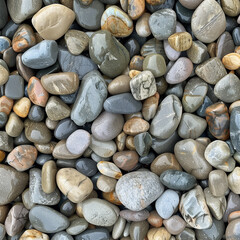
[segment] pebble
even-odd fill
[[[60,212],[66,216],[69,217],[73,216],[71,217],[73,218],[70,218],[71,223],[73,220],[74,222],[75,216],[74,214],[76,210],[76,204],[72,202],[67,199],[68,200],[66,200],[61,204],[60,208]]]
[[[3,97],[0,97],[0,110],[8,115],[9,115],[12,109],[14,101],[11,99],[5,96],[1,96]]]
[[[42,174],[41,178],[42,188],[43,191],[48,194],[53,193],[56,189],[56,179],[57,167],[55,161],[51,160],[46,162],[45,162],[42,168]]]
[[[212,218],[208,208],[205,201],[204,194],[202,188],[198,185],[193,189],[188,192],[183,194],[180,201],[179,209],[183,217],[188,224],[192,227],[196,229],[206,229],[211,227],[212,225]]]
[[[71,113],[71,119],[79,126],[83,126],[86,122],[90,122],[94,120],[99,115],[102,110],[103,103],[107,97],[107,87],[105,82],[103,78],[99,72],[97,71],[92,71],[87,74],[86,74],[82,80],[82,83],[78,92],[77,98],[73,106]]]
[[[20,99],[14,104],[13,109],[13,110],[19,117],[23,118],[27,117],[30,109],[31,103],[29,99],[26,97],[24,97]]]
[[[123,116],[119,114],[116,114],[107,112],[103,112],[95,119],[91,127],[91,130],[93,135],[97,140],[104,141],[109,141],[115,138],[122,130],[124,122]]]
[[[124,210],[120,211],[120,216],[128,221],[130,221],[137,222],[146,220],[149,216],[149,211],[145,209],[144,210],[138,211]]]
[[[4,223],[9,211],[9,207],[10,208],[8,205],[4,205],[0,207],[0,223],[4,224],[2,223]]]
[[[147,132],[149,128],[149,123],[146,121],[138,117],[134,117],[126,121],[123,127],[123,131],[128,135],[135,136],[138,134],[145,132]]]
[[[29,49],[25,52],[23,53],[22,58],[23,64],[30,68],[37,69],[41,69],[46,68],[53,65],[56,62],[58,53],[58,46],[55,40],[44,40]]]
[[[152,143],[152,139],[151,135],[147,132],[142,133],[138,134],[134,137],[134,145],[138,154],[141,156],[145,156],[149,153]]]
[[[98,31],[93,34],[90,39],[89,46],[89,53],[92,60],[97,64],[98,64],[100,69],[102,73],[112,78],[117,76],[121,74],[126,68],[130,60],[130,56],[128,51],[127,50],[120,42],[116,40],[116,38],[112,36],[110,32],[105,30],[101,30],[103,31]],[[106,11],[110,9],[111,7],[106,10]],[[98,43],[103,43],[101,44]]]
[[[66,142],[66,146],[69,152],[76,155],[81,155],[88,147],[90,145],[91,137],[89,133],[87,131],[79,129],[79,130],[74,131],[67,139]]]
[[[72,29],[70,30],[68,30],[64,36],[65,41],[68,49],[71,54],[76,55],[80,55],[83,51],[87,50],[89,43],[89,39],[88,35],[84,32],[78,30]]]
[[[168,9],[162,9],[155,12],[150,16],[149,21],[149,25],[152,33],[154,37],[158,40],[163,40],[168,39],[168,37],[174,33],[176,26],[176,14],[172,9],[166,8]]]
[[[5,88],[5,93],[6,97],[11,98],[9,99],[17,100],[21,99],[24,95],[24,80],[21,76],[17,75],[10,75],[7,82],[6,81]]]
[[[130,82],[131,78],[129,76],[125,75],[120,75],[111,81],[108,86],[108,92],[112,95],[120,94],[123,93],[130,92]]]
[[[176,210],[179,203],[179,195],[174,191],[169,189],[165,191],[164,191],[162,195],[156,200],[155,205],[156,210],[160,217],[161,217],[164,219],[169,219],[173,214],[175,210]]]
[[[236,167],[228,176],[228,186],[232,192],[237,193],[235,194],[239,194],[240,190],[238,182],[239,180],[240,172],[240,168],[238,167]]]
[[[68,218],[66,217],[62,214],[51,208],[46,206],[42,206],[38,205],[39,206],[35,206],[30,210],[29,215],[29,219],[32,225],[35,229],[45,233],[55,233],[66,229],[69,225],[70,224]]]
[[[190,138],[195,139],[201,136],[205,130],[207,126],[207,124],[206,120],[193,114],[189,113],[183,113],[182,116],[181,121],[178,128],[178,134],[181,138],[186,139]]]
[[[16,114],[12,112],[10,115],[5,127],[6,132],[9,136],[14,137],[18,137],[21,133],[24,127],[24,125],[22,121]]]
[[[193,65],[190,59],[189,59],[185,57],[180,57],[173,65],[167,73],[166,75],[166,79],[167,83],[172,84],[176,84],[185,81],[191,74],[193,70]]]
[[[144,45],[142,47],[140,52],[143,57],[145,57],[150,54],[161,54],[165,59],[166,55],[164,51],[164,47],[162,41],[158,40],[155,38],[151,38],[151,39],[144,43]]]
[[[9,0],[7,4],[9,14],[10,14],[12,20],[16,23],[20,23],[32,16],[35,13],[42,7],[42,1],[40,0],[35,1],[33,0],[27,0],[27,2],[23,3],[22,1],[18,0],[17,1]]]
[[[239,223],[239,219],[234,219],[236,220],[231,221],[228,225],[226,229],[226,239],[234,239],[234,240],[239,238],[240,234],[239,236],[239,230],[238,232],[240,221]]]
[[[75,131],[79,128],[77,126],[70,118],[66,118],[58,122],[53,121],[56,123],[56,127],[52,130],[54,130],[54,134],[55,138],[60,139],[58,140],[66,139]],[[46,124],[47,126],[47,121]],[[49,129],[49,126],[48,127]]]
[[[5,228],[8,235],[12,237],[16,235],[23,230],[24,227],[28,219],[28,215],[29,211],[26,209],[22,203],[18,203],[12,207],[9,212],[5,221]]]
[[[112,141],[109,141],[103,142],[96,139],[92,136],[90,146],[89,146],[93,151],[95,153],[101,157],[106,158],[113,156],[117,149],[115,142],[111,140]]]
[[[1,65],[0,66],[0,84],[1,86],[5,84],[8,80],[9,78],[9,74],[8,70]]]
[[[1,164],[0,165],[0,173],[1,179],[0,177],[1,182],[0,187],[1,194],[0,199],[0,205],[6,205],[12,202],[15,198],[21,194],[27,185],[28,181],[28,174],[19,172],[13,168],[9,166]],[[8,179],[8,181],[5,180]]]
[[[8,152],[11,152],[13,148],[13,138],[8,135],[5,131],[0,131],[0,150]]]
[[[109,231],[107,229],[103,228],[99,228],[97,229],[89,229],[80,234],[76,236],[75,237],[76,240],[81,240],[96,239],[103,240],[108,239],[110,238],[109,233]]]
[[[111,177],[105,176],[106,175],[101,175],[97,180],[97,185],[98,189],[102,191],[103,192],[108,192],[106,193],[114,191],[117,181],[117,180]]]
[[[173,34],[168,38],[168,42],[173,49],[177,51],[185,51],[189,49],[192,45],[192,39],[191,35],[187,32],[178,32]]]
[[[160,228],[153,228],[148,231],[147,236],[149,240],[153,240],[157,238],[157,239],[162,240],[164,239],[169,240],[171,239],[171,234],[165,229],[167,228],[162,227]]]
[[[8,155],[7,158],[7,162],[10,166],[14,167],[17,171],[22,172],[20,171],[25,171],[30,168],[31,168],[35,161],[37,157],[37,150],[34,146],[28,145],[20,145],[22,146],[18,146],[11,151]]]
[[[118,152],[113,155],[113,161],[116,165],[116,166],[125,171],[129,171],[133,169],[137,165],[139,158],[138,154],[134,151],[120,151],[122,152]]]
[[[135,172],[128,173],[122,176],[118,181],[116,187],[116,193],[119,199],[124,206],[130,210],[135,211],[141,211],[153,202],[162,194],[163,190],[163,186],[160,181],[156,174],[146,171],[133,171]],[[141,189],[137,186],[141,184]]]
[[[226,55],[225,55],[222,60],[223,63],[225,67],[226,68],[230,70],[237,70],[240,66],[240,55],[237,53],[230,53]]]
[[[206,121],[207,121],[210,133],[216,138],[220,140],[227,140],[229,137],[229,115],[227,106],[222,102],[218,102],[206,108]]]
[[[49,239],[48,235],[41,232],[37,230],[33,229],[29,229],[25,231],[20,237],[21,240],[39,239],[40,240],[49,240]]]
[[[118,220],[116,222],[113,227],[112,233],[112,237],[113,239],[117,239],[120,238],[124,231],[126,224],[126,220],[120,216],[119,216]]]
[[[222,0],[221,3],[222,8],[225,14],[229,16],[234,17],[238,16],[240,13],[240,5],[239,1],[233,0],[230,1]]]
[[[208,183],[209,187],[209,188],[213,196],[219,197],[224,196],[227,191],[229,186],[228,181],[228,179],[226,173],[222,170],[214,170],[209,173]]]
[[[163,220],[159,215],[157,212],[158,211],[152,210],[154,211],[151,211],[149,216],[148,219],[147,218],[149,224],[154,227],[158,228],[162,226]]]
[[[97,69],[97,67],[93,61],[89,58],[87,57],[82,55],[78,55],[76,56],[72,54],[64,48],[60,47],[59,46],[58,61],[60,66],[63,72],[74,72],[78,74],[79,78],[80,79],[81,79],[88,73],[92,71]]]
[[[118,37],[126,37],[130,35],[132,33],[133,29],[133,23],[130,17],[123,11],[118,7],[116,6],[110,6],[110,7],[106,9],[102,15],[101,20],[101,29],[104,30],[108,30],[113,36]]]
[[[160,175],[160,180],[163,185],[170,189],[176,190],[179,191],[187,191],[193,188],[197,183],[196,178],[192,175],[182,171],[171,169],[169,169],[165,171]]]
[[[60,231],[62,232],[55,233],[51,239],[54,240],[62,239],[69,240],[73,240],[74,238],[70,235],[64,231]]]
[[[208,85],[198,77],[194,77],[189,80],[184,89],[184,92],[182,100],[183,107],[186,112],[192,113],[196,111],[202,104],[207,93],[208,89]]]
[[[41,77],[41,83],[44,88],[48,93],[56,95],[64,95],[71,94],[77,91],[79,86],[79,79],[77,74],[73,72],[61,72],[63,73],[58,73],[48,74]]]
[[[163,220],[163,223],[166,229],[170,234],[175,235],[179,234],[185,229],[186,225],[186,223],[181,217],[177,215],[174,215],[168,219]]]
[[[93,189],[93,185],[90,179],[73,168],[61,168],[57,173],[56,179],[58,188],[59,188],[62,193],[67,196],[69,200],[75,203],[81,202],[82,201],[91,193]]]
[[[233,38],[234,44],[238,46],[240,42],[240,34],[239,36],[240,32],[240,28],[238,27],[237,27],[233,30],[232,35]]]
[[[137,20],[136,25],[136,30],[137,34],[141,37],[147,37],[151,35],[151,32],[149,24],[149,19],[151,15],[148,13],[143,13],[141,17]]]
[[[97,163],[97,167],[100,173],[106,176],[111,177],[117,179],[121,178],[122,176],[121,170],[117,167],[114,163],[105,161],[101,161]]]
[[[60,200],[60,193],[58,189],[54,189],[56,190],[53,192],[48,194],[43,191],[42,186],[42,171],[41,169],[33,168],[29,171],[30,176],[29,179],[29,191],[30,199],[33,203],[50,206],[58,204]]]
[[[93,224],[97,226],[112,226],[117,221],[119,214],[119,208],[114,205],[110,203],[105,200],[94,198],[86,200],[83,203],[83,215],[86,220],[91,224]]]
[[[43,39],[52,40],[56,40],[63,36],[67,31],[75,19],[75,13],[70,9],[60,4],[53,4],[46,6],[38,11],[33,17],[32,19],[32,23],[34,27]]]
[[[224,213],[226,209],[227,203],[225,196],[217,197],[213,196],[209,188],[208,187],[204,189],[204,194],[206,201],[207,204],[210,211],[214,218],[218,219],[216,220],[221,220],[223,217]]]
[[[144,239],[146,237],[149,227],[149,225],[146,220],[145,221],[135,222],[133,222],[131,223],[129,231],[130,231],[130,235],[131,239]]]
[[[178,97],[174,95],[169,95],[163,99],[159,106],[156,114],[151,123],[150,129],[150,133],[154,136],[160,139],[166,139],[170,137],[174,132],[177,128],[180,122],[182,114],[182,105]]]
[[[226,19],[223,11],[219,4],[216,1],[212,0],[206,0],[208,1],[203,1],[197,8],[194,12],[191,19],[191,26],[193,33],[196,38],[204,43],[210,43],[215,41],[224,31],[226,27]]]
[[[187,51],[187,55],[190,60],[195,64],[199,64],[208,59],[209,57],[207,49],[207,46],[200,41],[193,41],[191,46]]]
[[[208,176],[212,169],[212,167],[206,160],[204,156],[205,146],[195,140],[189,139],[185,139],[187,140],[182,140],[176,143],[174,149],[174,151],[176,158],[183,169],[188,173],[189,173],[198,179],[201,180],[208,178]]]
[[[44,107],[46,106],[48,99],[49,96],[48,93],[43,87],[39,79],[35,77],[31,77],[28,83],[27,90],[28,96],[32,103],[39,106]]]
[[[194,240],[196,239],[194,230],[191,229],[186,227],[181,233],[176,236],[176,240],[183,240],[185,239]]]
[[[44,120],[45,114],[44,108],[41,107],[37,105],[32,105],[29,111],[28,116],[29,119],[34,122],[40,122]],[[48,125],[47,124],[47,120],[46,122],[46,126],[50,129]]]
[[[81,173],[89,177],[90,177],[94,176],[97,172],[97,169],[96,162],[89,158],[81,158],[76,161],[76,169]]]
[[[85,29],[90,30],[98,30],[101,26],[101,18],[103,14],[104,10],[104,5],[101,1],[97,0],[93,1],[88,5],[87,6],[79,1],[78,0],[74,0],[73,3],[73,9],[76,15],[76,20],[79,25]]]
[[[189,9],[193,9],[193,10],[197,8],[203,0],[193,0],[195,1],[189,0],[179,0],[179,1],[184,7]]]
[[[0,20],[0,29],[2,29],[6,24],[8,20],[8,12],[6,4],[4,0],[1,0],[0,3],[1,7],[2,5],[0,12],[0,17],[1,15]]]
[[[232,110],[230,118],[230,134],[231,142],[235,150],[238,151],[240,150],[238,142],[239,142],[238,136],[239,126],[238,122],[237,118],[238,120],[238,116],[240,109],[240,107],[234,107]]]
[[[74,236],[79,234],[85,231],[87,228],[89,224],[84,218],[82,218],[76,217],[76,218],[70,221],[70,225],[69,226],[66,230],[67,233],[71,235],[75,235]]]

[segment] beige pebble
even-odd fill
[[[189,50],[192,44],[192,36],[187,32],[178,32],[172,35],[168,38],[168,42],[172,48],[176,50],[177,51],[184,51]]]
[[[100,161],[99,163],[98,161],[97,167],[100,172],[101,173],[106,176],[111,177],[117,179],[119,179],[122,175],[121,171],[114,163],[105,161]]]

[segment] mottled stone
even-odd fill
[[[149,127],[149,123],[146,121],[138,117],[134,117],[126,121],[123,127],[123,130],[127,135],[134,136],[141,133],[146,132],[148,131]]]
[[[153,173],[147,171],[143,171],[135,172],[137,171],[126,174],[120,178],[116,186],[116,192],[119,199],[125,207],[133,211],[139,211],[145,208],[158,198],[163,192],[163,187],[158,177]]]

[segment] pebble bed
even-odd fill
[[[240,240],[240,14],[240,0],[38,0],[0,0],[0,240],[198,240]]]

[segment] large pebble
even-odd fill
[[[43,39],[54,40],[56,40],[63,36],[66,33],[70,26],[73,22],[75,18],[75,14],[72,10],[65,6],[61,4],[52,4],[47,6],[46,6],[38,11],[33,17],[32,19],[32,23],[34,27]]]
[[[67,196],[69,200],[75,203],[81,202],[82,201],[91,193],[93,189],[93,185],[90,179],[73,168],[61,168],[57,173],[56,179],[57,181],[57,185],[63,194]]]
[[[67,217],[55,210],[49,207],[39,205],[34,207],[30,210],[29,217],[29,219],[33,227],[38,230],[44,233],[55,233],[66,229],[69,225],[69,221]]]
[[[107,87],[105,82],[103,78],[99,72],[97,71],[92,71],[87,74],[86,74],[82,80],[82,81],[78,94],[77,98],[73,106],[71,113],[71,119],[79,126],[83,126],[86,122],[90,122],[94,120],[99,115],[102,110],[103,104],[107,96]]]
[[[27,230],[21,235],[20,239],[23,240],[37,239],[42,240],[49,240],[49,239],[48,235],[41,232],[37,230],[33,229],[29,229]]]
[[[179,207],[179,209],[183,217],[188,224],[192,227],[196,229],[206,229],[212,226],[212,218],[208,208],[205,201],[204,194],[202,188],[198,185],[193,189],[186,193],[182,195]]]
[[[125,207],[133,211],[139,211],[145,208],[158,198],[162,194],[163,190],[163,186],[160,182],[159,178],[156,174],[146,171],[136,171],[123,175],[118,181],[116,187],[116,192],[119,199]],[[137,187],[141,185],[141,188]]]
[[[201,41],[205,43],[210,43],[216,40],[224,31],[226,27],[226,20],[225,15],[220,5],[214,0],[205,0],[200,4],[194,12],[192,16],[191,22],[191,26],[194,36]]]
[[[150,129],[150,133],[154,136],[160,139],[166,139],[170,137],[174,132],[177,128],[180,122],[182,114],[182,105],[178,97],[174,95],[167,95],[169,96],[165,97],[159,106],[156,114],[151,123]]]
[[[5,205],[10,203],[11,202],[18,196],[22,193],[26,186],[28,182],[28,174],[19,172],[13,168],[12,167],[1,164],[0,165],[0,192],[2,193],[0,197],[0,205]],[[8,181],[5,180],[8,179]]]
[[[87,221],[88,222],[97,226],[104,226],[102,227],[110,226],[114,225],[118,218],[119,214],[119,208],[103,199],[93,198],[91,199],[85,200],[83,203],[83,215],[84,217]]]

